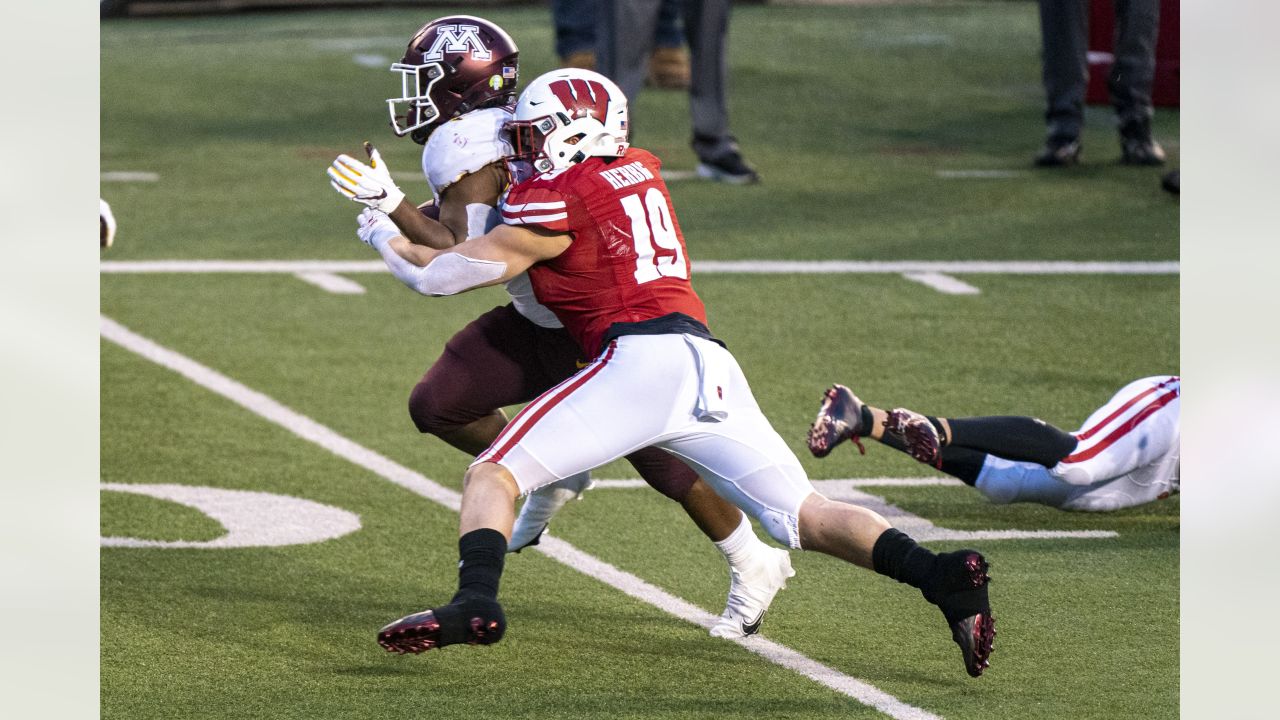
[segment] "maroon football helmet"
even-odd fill
[[[513,104],[518,80],[518,48],[510,36],[495,24],[481,18],[462,15],[453,15],[437,19],[423,26],[411,39],[402,61],[391,65],[391,71],[401,73],[402,97],[387,99],[392,126],[397,136],[409,135],[422,145],[434,127],[457,116],[478,108]]]

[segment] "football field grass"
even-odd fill
[[[102,29],[102,192],[121,222],[117,246],[102,255],[102,482],[257,492],[308,500],[358,516],[359,528],[319,542],[235,547],[103,547],[101,557],[101,693],[104,718],[381,718],[385,717],[600,718],[1061,718],[1176,717],[1179,687],[1179,498],[1110,514],[1071,514],[1031,505],[994,506],[969,487],[900,484],[859,488],[943,529],[1093,532],[1093,536],[929,542],[936,551],[976,545],[991,559],[998,637],[990,671],[968,679],[940,614],[907,587],[815,554],[793,553],[797,575],[772,605],[758,644],[720,641],[683,616],[720,612],[729,579],[722,559],[675,505],[647,488],[602,487],[573,503],[554,521],[552,551],[509,556],[501,590],[510,628],[501,644],[400,657],[385,654],[372,639],[383,622],[448,599],[456,585],[456,512],[449,508],[469,458],[414,429],[404,408],[408,392],[452,334],[505,297],[498,289],[438,300],[417,297],[385,273],[332,272],[364,292],[333,293],[293,272],[136,272],[154,261],[377,261],[353,235],[356,206],[329,190],[323,171],[334,155],[373,140],[413,200],[427,198],[416,146],[389,133],[384,100],[400,87],[386,68],[418,25],[446,11],[393,9],[105,22]],[[936,477],[936,473],[878,444],[813,460],[802,439],[825,386],[842,381],[871,403],[949,415],[1032,414],[1071,430],[1130,379],[1179,371],[1178,205],[1158,188],[1159,170],[1121,167],[1107,109],[1090,108],[1085,166],[1065,172],[1034,172],[1028,162],[1041,137],[1037,25],[1034,3],[981,2],[841,8],[736,7],[731,34],[732,125],[763,183],[736,189],[684,179],[670,186],[712,329],[738,357],[764,410],[815,480]],[[978,292],[956,295],[895,272],[737,274],[699,270],[699,261],[1028,262],[1136,263],[1123,272],[946,272]],[[102,492],[103,537],[215,543],[228,529],[188,505],[114,490]],[[646,91],[634,111],[637,144],[654,150],[672,171],[691,171],[686,100],[680,93]],[[520,42],[524,82],[553,66],[549,12],[538,5],[485,11]],[[1178,113],[1159,111],[1155,129],[1177,167]],[[595,472],[602,479],[632,479],[631,467],[616,462]],[[150,181],[112,181],[110,173],[150,173]],[[259,525],[289,527],[294,517],[266,516]]]

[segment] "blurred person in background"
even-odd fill
[[[1035,158],[1035,165],[1042,167],[1063,167],[1078,164],[1082,151],[1081,134],[1088,77],[1088,25],[1090,0],[1038,0],[1043,50],[1042,76],[1047,98],[1045,117],[1047,128],[1045,144]],[[1150,166],[1165,163],[1165,152],[1152,137],[1153,108],[1151,94],[1155,65],[1155,49],[1159,20],[1159,0],[1114,0],[1116,19],[1115,59],[1108,77],[1108,86],[1117,117],[1123,164]]]
[[[758,183],[759,175],[743,158],[735,138],[730,134],[726,95],[728,22],[731,9],[731,0],[685,1],[682,6],[685,36],[690,52],[690,110],[693,135],[691,145],[698,158],[697,174],[706,179],[734,184]],[[648,71],[648,60],[654,48],[655,29],[662,11],[663,0],[608,0],[601,5],[597,51],[598,70],[616,82],[633,108]]]
[[[555,49],[563,67],[595,70],[597,65],[596,42],[600,0],[553,0],[551,4],[555,31]],[[688,90],[690,83],[690,62],[684,47],[684,38],[680,23],[680,0],[662,0],[655,30],[654,48],[650,57],[646,85],[663,89]]]

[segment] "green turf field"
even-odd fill
[[[1178,202],[1158,189],[1160,170],[1123,168],[1107,108],[1090,109],[1084,166],[1065,172],[1034,172],[1028,164],[1041,138],[1036,6],[1016,1],[847,8],[738,6],[732,21],[733,128],[765,182],[745,189],[674,180],[670,187],[714,331],[734,349],[764,410],[815,479],[933,476],[929,470],[879,445],[813,460],[802,444],[823,387],[843,381],[869,402],[948,414],[1034,414],[1071,430],[1129,379],[1178,371],[1179,277],[1175,274],[953,274],[981,292],[951,295],[897,274],[699,274],[699,260],[1034,261],[1178,261]],[[112,341],[102,341],[102,482],[181,485],[290,495],[358,514],[360,530],[316,544],[225,549],[103,548],[101,566],[102,713],[113,718],[380,718],[390,716],[529,718],[881,718],[884,714],[535,551],[510,557],[502,587],[510,628],[501,644],[392,658],[372,640],[380,624],[448,598],[455,586],[457,514]],[[102,182],[121,229],[105,260],[377,260],[353,235],[356,206],[329,190],[324,171],[333,156],[372,139],[398,174],[416,171],[419,147],[389,133],[384,100],[400,83],[384,69],[418,25],[445,11],[393,9],[105,22],[102,29],[102,171],[157,173],[157,182]],[[1109,515],[1068,514],[1035,506],[994,506],[968,487],[889,487],[864,489],[946,529],[1111,530],[1116,538],[974,541],[993,561],[991,593],[1000,631],[991,669],[978,681],[966,677],[941,617],[909,588],[818,555],[794,554],[797,576],[773,604],[764,637],[897,699],[896,717],[995,718],[1176,717],[1179,708],[1178,498]],[[469,459],[414,430],[404,409],[407,393],[452,333],[504,298],[496,289],[440,301],[417,297],[385,274],[346,273],[365,293],[334,294],[286,273],[109,273],[101,278],[103,316],[454,492]],[[720,612],[728,577],[721,558],[674,505],[647,489],[595,489],[556,519],[555,536],[711,614]],[[102,493],[103,536],[207,542],[223,534],[218,522],[187,506],[124,492]],[[684,95],[647,91],[633,110],[637,144],[655,150],[673,171],[693,169]],[[542,6],[489,11],[521,44],[525,81],[552,67],[550,15]],[[1160,110],[1155,131],[1177,167],[1178,112]],[[607,480],[635,477],[628,465],[611,464],[596,473]],[[404,180],[409,197],[427,198],[424,181]],[[1001,178],[975,178],[967,171],[1010,171]],[[940,551],[971,543],[931,542]]]

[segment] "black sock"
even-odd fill
[[[496,601],[507,548],[507,541],[504,535],[496,530],[488,528],[482,528],[465,533],[459,540],[459,589],[453,598],[455,602],[465,598],[480,597]]]
[[[967,485],[974,486],[984,464],[988,454],[979,451],[957,446],[948,446],[941,449],[941,463],[939,469],[948,474],[961,480]]]
[[[925,416],[934,428],[938,436],[940,447],[946,446],[949,442],[948,434],[938,417],[932,416]]]
[[[873,567],[876,572],[920,589],[928,600],[931,596],[936,556],[933,552],[920,546],[909,536],[895,528],[888,528],[877,540],[873,548]]]
[[[906,454],[907,450],[905,442],[900,436],[886,432],[877,440],[881,443]]]
[[[1073,452],[1079,442],[1074,436],[1035,418],[1020,416],[990,416],[982,417],[950,419],[949,423],[952,430],[951,445],[969,448],[1011,460],[1034,462],[1046,467],[1052,467]]]
[[[864,404],[861,409],[860,416],[860,424],[864,435],[870,437],[872,428],[874,425],[874,416],[870,406]]]

